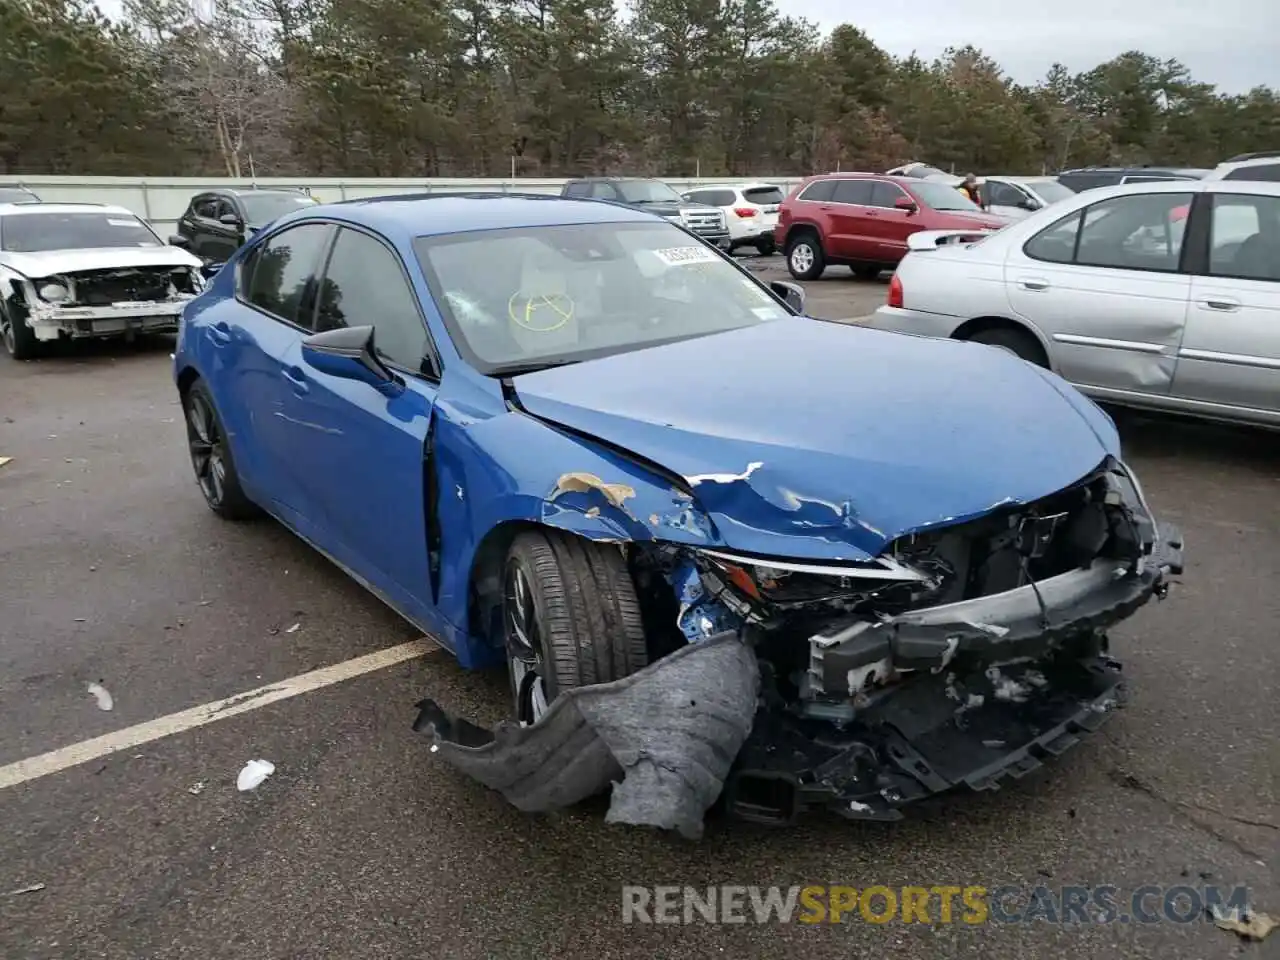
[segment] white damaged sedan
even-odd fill
[[[165,244],[149,225],[122,206],[37,202],[0,204],[0,335],[9,354],[19,360],[37,356],[43,343],[57,339],[121,336],[176,330],[184,305],[204,288],[201,261],[190,252]]]

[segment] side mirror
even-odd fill
[[[917,212],[919,208],[915,201],[908,197],[898,197],[894,203],[894,209],[905,210],[909,215]]]
[[[774,294],[781,298],[794,310],[800,315],[804,315],[806,295],[802,287],[790,281],[770,281],[770,288]]]
[[[1017,204],[1019,208],[1034,212],[1041,209],[1041,204],[1033,198],[1025,198]]]
[[[234,213],[225,213],[218,218],[218,222],[224,225],[238,228],[243,226],[241,219]]]
[[[302,341],[301,350],[304,362],[319,371],[335,377],[363,382],[390,396],[396,396],[404,390],[403,384],[393,371],[377,356],[374,345],[374,328],[369,325],[328,330],[309,336]]]
[[[190,243],[189,239],[183,236],[175,234],[168,237],[168,244],[177,247],[185,249],[189,247]]]

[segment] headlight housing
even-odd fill
[[[51,303],[60,303],[70,299],[71,293],[69,285],[60,280],[46,280],[37,282],[36,291],[41,299]]]

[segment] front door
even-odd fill
[[[900,209],[895,204],[900,200],[914,201],[900,186],[887,181],[878,181],[874,184],[871,201],[875,217],[868,220],[868,234],[877,246],[879,259],[887,263],[896,263],[906,256],[908,236],[921,229],[921,220],[918,210],[914,213],[906,209]]]
[[[1057,372],[1075,384],[1130,393],[1166,396],[1171,388],[1184,326],[1191,283],[1189,275],[1179,272],[1187,207],[1193,195],[1184,193],[1156,193],[1115,197],[1079,210],[1046,227],[1009,255],[1004,274],[1011,309],[1040,329],[1051,341]]]
[[[1174,398],[1232,408],[1248,417],[1275,422],[1280,418],[1280,197],[1216,192],[1212,197],[1208,258],[1191,282],[1190,306],[1173,387]]]
[[[286,449],[297,416],[298,384],[288,376],[314,311],[315,279],[333,232],[330,224],[306,223],[277,232],[252,251],[242,266],[242,300],[223,305],[229,310],[209,326],[209,336],[225,350],[235,350],[236,362],[211,370],[218,405],[236,404],[249,414],[238,419],[249,436],[238,446],[253,458],[243,468],[257,494],[271,500],[271,510],[307,535],[303,493]]]
[[[323,331],[345,326],[374,326],[376,351],[404,382],[404,391],[391,396],[366,383],[328,375],[305,363],[299,350],[287,370],[297,389],[293,409],[297,414],[281,425],[281,450],[295,472],[316,543],[419,622],[429,619],[431,603],[426,524],[424,457],[437,386],[423,371],[423,359],[432,353],[424,317],[399,255],[378,236],[343,226],[339,231],[320,283],[315,329]]]

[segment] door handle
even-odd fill
[[[283,375],[292,383],[295,393],[300,394],[305,394],[309,391],[309,387],[305,373],[300,366],[292,365],[287,365],[282,368]]]
[[[1036,278],[1019,278],[1018,285],[1027,290],[1039,292],[1047,290],[1050,287],[1048,281]]]
[[[226,321],[218,321],[210,328],[210,335],[214,342],[220,345],[224,345],[230,343],[232,336],[231,330]]]
[[[1233,312],[1239,310],[1241,305],[1239,301],[1232,298],[1207,298],[1200,301],[1201,304],[1208,309],[1225,312]]]

